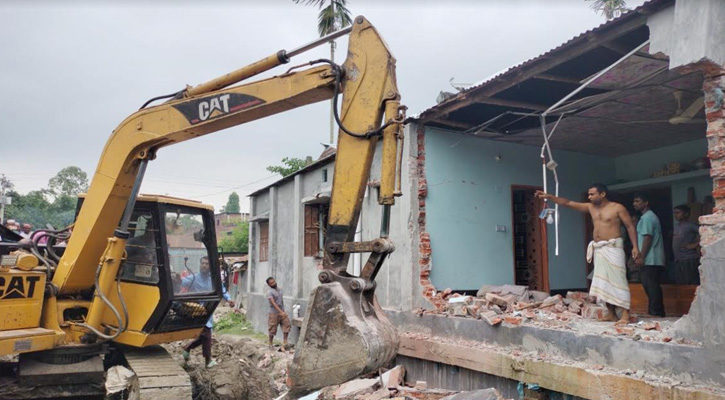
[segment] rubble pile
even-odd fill
[[[386,399],[407,400],[505,400],[498,391],[492,388],[467,392],[460,392],[433,388],[429,388],[426,381],[419,381],[413,382],[408,385],[405,384],[405,369],[401,366],[396,366],[381,375],[352,380],[343,384],[329,387],[300,398],[300,400],[382,400]]]
[[[429,313],[449,316],[482,319],[492,326],[503,324],[515,326],[524,324],[547,328],[574,330],[595,334],[613,335],[631,338],[635,340],[670,342],[693,345],[698,344],[683,338],[674,339],[666,334],[664,324],[670,325],[670,321],[638,321],[637,315],[632,317],[629,324],[622,326],[613,326],[611,322],[605,325],[598,325],[594,322],[610,317],[606,306],[595,297],[583,292],[567,292],[566,296],[556,295],[552,296],[544,292],[529,290],[526,286],[506,285],[496,286],[484,284],[475,297],[452,293],[450,288],[440,292],[436,295],[445,302],[445,307],[433,311],[420,309],[417,314]]]
[[[503,322],[513,325],[519,325],[525,321],[547,321],[556,320],[565,322],[575,318],[601,319],[609,316],[606,306],[597,304],[597,299],[582,292],[568,292],[566,297],[559,295],[550,296],[546,293],[530,290],[524,286],[505,285],[501,286],[490,286],[486,285],[479,290],[476,297],[451,294],[449,289],[441,292],[442,299],[447,300],[447,307],[442,311],[449,315],[482,319],[492,325],[497,325]]]
[[[259,400],[272,399],[287,391],[285,383],[287,376],[287,366],[293,357],[291,353],[268,348],[267,344],[253,338],[227,334],[218,334],[215,330],[211,356],[219,363],[212,368],[205,368],[205,363],[200,348],[194,349],[188,362],[184,362],[181,356],[182,346],[187,342],[174,342],[163,345],[184,367],[191,377],[194,391],[194,399],[202,400],[251,399]],[[218,321],[233,310],[226,307],[218,307],[213,318]]]

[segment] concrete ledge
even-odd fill
[[[715,392],[711,389],[684,387],[674,384],[666,384],[608,372],[589,369],[584,367],[528,358],[510,353],[505,353],[479,343],[444,342],[439,338],[431,338],[416,334],[402,334],[399,355],[451,365],[527,383],[536,383],[545,388],[556,391],[594,400],[627,399],[698,400],[708,400],[725,399],[725,394]]]
[[[386,310],[388,316],[394,323],[399,332],[419,333],[431,337],[442,337],[449,341],[462,340],[480,344],[485,342],[497,347],[511,349],[519,348],[523,352],[539,352],[575,362],[605,365],[610,368],[622,370],[642,370],[651,375],[671,377],[688,385],[698,384],[718,388],[725,388],[725,375],[721,374],[725,365],[725,350],[668,343],[637,341],[616,336],[603,336],[583,333],[570,330],[549,329],[531,325],[509,326],[505,324],[498,326],[491,326],[482,320],[426,314],[418,316],[410,312],[400,312]]]

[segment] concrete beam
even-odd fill
[[[625,399],[700,400],[725,400],[725,394],[706,389],[654,382],[616,373],[542,359],[532,359],[511,351],[511,348],[496,348],[476,342],[451,341],[447,342],[440,338],[432,338],[416,334],[403,333],[398,353],[403,356],[451,365],[506,378],[521,382],[535,383],[547,389],[594,400]]]

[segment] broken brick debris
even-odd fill
[[[354,398],[361,395],[372,394],[380,388],[380,379],[374,378],[369,379],[358,379],[346,382],[338,387],[333,394],[334,399],[343,399]]]
[[[453,293],[448,289],[444,290],[446,300],[444,306],[433,310],[418,310],[416,314],[441,314],[449,316],[482,319],[492,326],[496,326],[505,322],[509,326],[517,326],[525,323],[547,328],[564,329],[576,329],[586,320],[598,321],[607,319],[610,315],[606,305],[587,293],[568,291],[565,297],[559,294],[551,296],[547,293],[531,290],[524,286],[508,285],[484,285],[477,293],[476,297]],[[654,332],[662,332],[663,328],[658,321],[639,321],[637,315],[631,315],[629,323],[635,328],[609,332],[599,330],[596,334],[609,334],[629,337],[634,340],[657,341],[665,342],[675,340],[672,338],[666,341],[664,334],[645,335],[645,331]],[[693,344],[692,340],[678,339],[674,341],[679,344]]]

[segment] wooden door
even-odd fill
[[[543,202],[535,198],[534,193],[542,188],[516,185],[511,188],[512,198],[512,228],[515,281],[516,285],[528,286],[530,289],[549,292],[548,262],[548,251],[545,221],[541,220],[539,216],[543,206]]]

